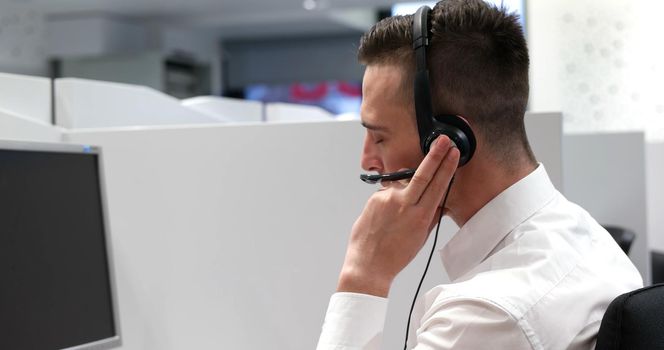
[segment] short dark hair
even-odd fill
[[[428,60],[432,92],[432,105],[436,113],[458,114],[468,118],[471,124],[495,155],[510,163],[515,160],[515,155],[523,155],[531,162],[535,161],[525,133],[524,116],[528,100],[529,88],[528,74],[529,58],[526,41],[517,14],[507,12],[505,8],[489,4],[481,0],[445,0],[437,3],[431,13],[431,25],[432,37],[428,52]],[[415,67],[412,45],[412,15],[388,17],[377,23],[361,37],[358,55],[359,62],[366,65],[379,64],[394,65],[403,68],[404,78],[403,87],[412,101],[412,85]]]

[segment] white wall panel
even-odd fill
[[[48,75],[47,58],[44,48],[46,42],[45,35],[45,18],[44,10],[32,3],[9,1],[0,1],[0,49],[0,71],[13,73],[39,75]]]
[[[529,0],[527,8],[528,30],[528,40],[531,58],[531,88],[530,111],[562,111],[565,116],[565,131],[577,133],[643,131],[647,141],[664,141],[664,98],[661,92],[661,82],[664,78],[664,70],[661,63],[664,59],[664,46],[652,44],[660,41],[663,30],[661,14],[664,10],[664,2],[648,0],[616,1],[594,0],[577,1],[573,0]]]

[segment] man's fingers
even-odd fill
[[[406,199],[410,204],[418,204],[437,171],[450,147],[451,143],[448,136],[440,135],[432,145],[429,152],[422,162],[405,190]]]
[[[456,147],[449,150],[433,177],[424,193],[423,194],[418,204],[427,207],[437,207],[440,205],[447,190],[450,182],[457,168],[460,155],[459,151]]]

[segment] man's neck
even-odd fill
[[[452,202],[449,205],[450,210],[447,214],[452,218],[459,227],[463,225],[483,207],[494,198],[511,186],[525,177],[537,168],[537,164],[525,161],[518,165],[508,168],[490,161],[480,161],[473,164],[469,163],[467,167],[460,168],[451,191],[452,195],[451,198]]]

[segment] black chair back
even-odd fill
[[[628,229],[622,227],[614,226],[603,226],[610,234],[618,244],[623,251],[628,255],[632,244],[636,236],[634,232]]]
[[[659,252],[651,251],[651,263],[652,283],[655,284],[660,283],[664,283],[664,254]]]
[[[602,320],[597,339],[596,350],[624,350],[647,349],[664,349],[664,284],[658,284],[633,291],[619,296],[611,302]]]

